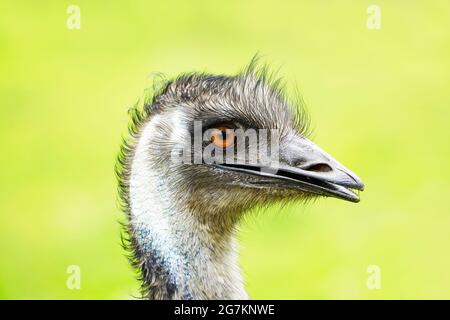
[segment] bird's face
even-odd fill
[[[358,194],[354,190],[363,190],[364,184],[359,177],[306,137],[304,118],[297,116],[277,90],[264,83],[251,78],[238,77],[221,79],[222,83],[216,84],[217,79],[199,79],[189,87],[179,85],[172,90],[172,101],[166,98],[167,107],[160,109],[155,117],[159,119],[158,134],[163,134],[155,139],[160,144],[154,147],[161,151],[161,163],[167,164],[166,171],[173,187],[184,190],[190,205],[197,209],[205,208],[232,211],[241,211],[257,204],[265,204],[275,201],[290,199],[304,199],[320,196],[333,197],[353,202],[359,202]],[[196,91],[182,92],[193,87],[202,87]],[[191,99],[177,99],[184,94]],[[191,97],[196,94],[194,101]]]

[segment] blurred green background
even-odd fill
[[[309,109],[315,130],[313,140],[362,177],[367,186],[358,205],[326,198],[306,206],[292,205],[282,210],[277,206],[245,222],[240,233],[242,266],[249,292],[252,298],[322,298],[326,299],[361,298],[450,298],[450,142],[450,1],[375,1],[381,8],[381,30],[369,30],[366,25],[368,1],[79,1],[2,1],[0,5],[0,232],[0,298],[72,298],[127,299],[137,294],[138,284],[120,246],[118,221],[123,217],[116,204],[116,184],[113,168],[120,141],[128,122],[127,110],[149,85],[149,75],[157,70],[171,77],[186,71],[205,71],[217,73],[235,73],[243,67],[258,50],[264,60],[279,68],[292,89],[296,83]],[[67,8],[72,3],[81,8],[81,30],[69,30],[66,26]],[[81,290],[69,290],[66,286],[68,265],[78,265],[81,269]],[[369,290],[366,284],[369,264],[381,267],[381,290]]]

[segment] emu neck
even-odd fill
[[[196,214],[189,209],[181,206],[174,192],[168,186],[165,175],[152,165],[151,133],[155,131],[151,121],[145,127],[137,144],[131,168],[129,196],[130,196],[131,226],[138,259],[142,266],[142,276],[145,286],[148,290],[148,298],[155,299],[246,299],[247,295],[244,289],[238,266],[234,231],[230,230],[220,233],[214,231],[206,224],[199,222]]]

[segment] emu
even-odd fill
[[[129,252],[132,265],[138,270],[143,297],[150,299],[248,299],[238,265],[236,234],[237,225],[246,212],[255,207],[263,207],[275,202],[310,199],[322,196],[333,197],[353,202],[359,202],[358,191],[365,187],[361,179],[308,139],[308,117],[301,104],[295,103],[286,96],[279,79],[275,79],[264,67],[257,67],[254,60],[245,70],[233,76],[190,73],[166,82],[140,107],[131,108],[130,135],[123,142],[116,166],[119,185],[119,199],[126,216],[123,244]],[[202,123],[202,141],[200,153],[212,144],[214,151],[232,150],[232,160],[240,160],[235,153],[236,136],[233,130],[262,129],[277,131],[278,161],[276,165],[251,163],[247,160],[236,162],[223,161],[215,163],[173,161],[174,150],[186,150],[195,135],[194,122]],[[244,149],[251,147],[247,139]],[[192,153],[199,152],[191,148]]]

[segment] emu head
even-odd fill
[[[363,190],[364,184],[356,175],[307,138],[307,118],[302,110],[286,98],[277,81],[272,81],[264,73],[250,70],[233,77],[197,74],[185,75],[167,83],[162,90],[155,95],[145,110],[151,120],[152,130],[140,130],[138,140],[146,146],[140,149],[148,152],[146,165],[151,168],[158,181],[160,197],[166,197],[174,208],[183,208],[195,214],[199,220],[213,226],[223,228],[234,224],[244,211],[256,205],[264,205],[277,201],[327,196],[355,202],[359,202],[359,197],[352,189]]]

